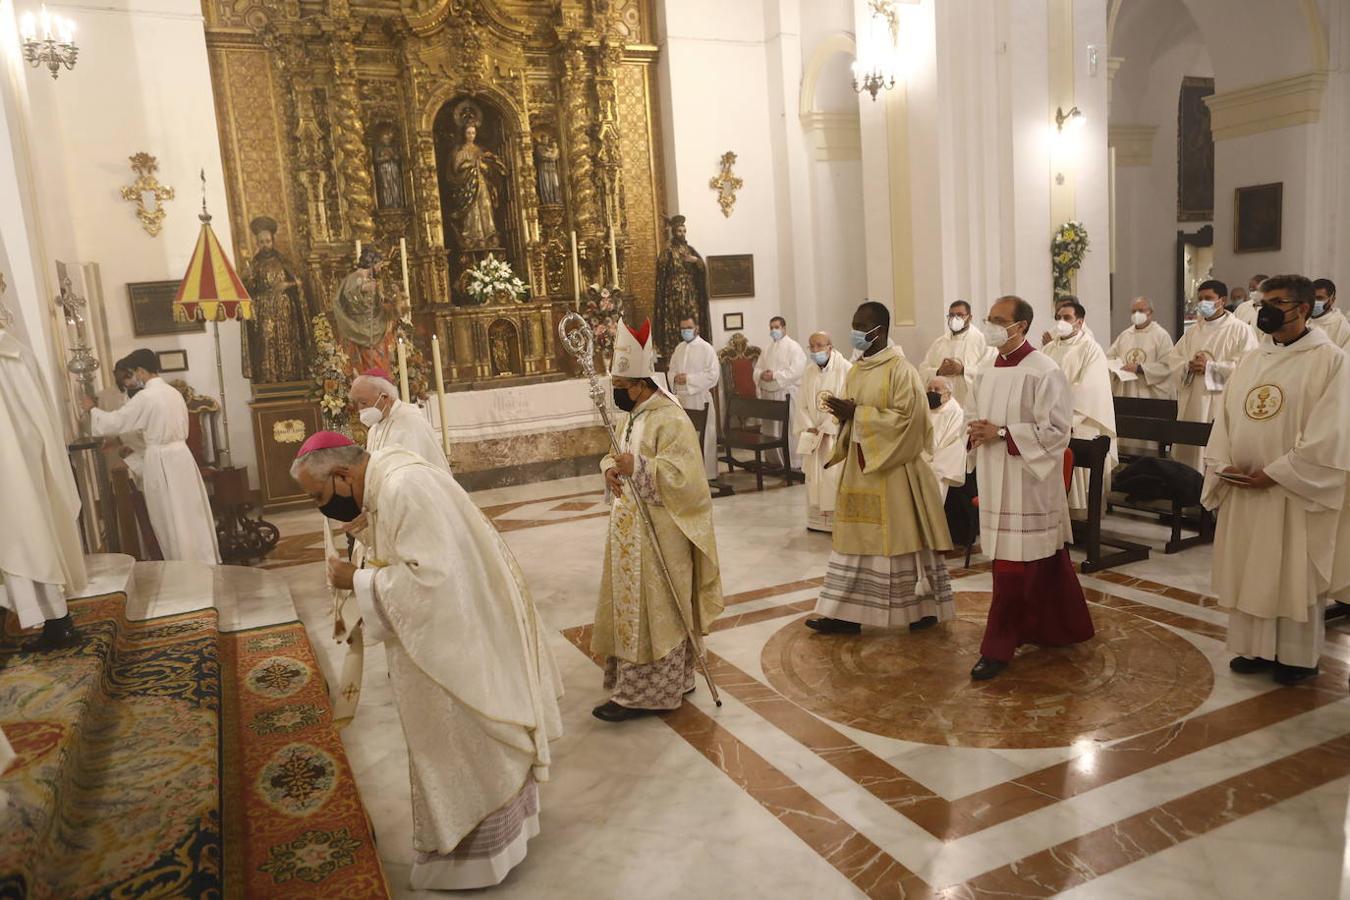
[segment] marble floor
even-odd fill
[[[1209,547],[1163,556],[1164,529],[1145,520],[1113,517],[1110,527],[1158,547],[1152,559],[1084,578],[1099,635],[1077,648],[1024,651],[1004,677],[980,685],[968,681],[991,585],[987,560],[951,561],[960,617],[928,632],[837,637],[811,635],[800,625],[822,576],[830,539],[803,530],[803,487],[737,493],[714,504],[728,611],[706,643],[725,705],[716,709],[704,685],[674,714],[614,726],[594,720],[589,709],[603,700],[598,667],[582,650],[591,618],[607,524],[598,476],[483,492],[473,496],[501,529],[526,573],[564,677],[566,734],[554,745],[553,779],[542,788],[542,833],[495,896],[537,898],[1024,896],[1242,898],[1343,896],[1350,773],[1349,629],[1332,626],[1321,677],[1296,689],[1229,673],[1223,642],[1225,617],[1208,594]],[[361,708],[343,735],[396,897],[408,897],[411,827],[406,757],[381,647],[368,647]],[[284,543],[267,567],[290,591],[252,590],[233,622],[289,618],[291,600],[330,676],[342,650],[333,642],[317,512],[277,515]]]

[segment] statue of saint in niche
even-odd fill
[[[699,324],[699,334],[711,334],[711,324],[706,265],[701,255],[687,241],[686,218],[680,214],[669,219],[669,245],[659,256],[657,261],[656,288],[654,302],[658,348],[667,361],[680,342],[679,323],[683,318],[692,318]]]
[[[333,305],[333,316],[336,334],[353,373],[362,373],[374,367],[392,373],[397,322],[406,309],[406,299],[401,296],[402,292],[390,284],[381,284],[379,275],[384,263],[383,256],[376,248],[368,246],[363,248],[355,270],[345,277],[339,286]]]
[[[245,273],[246,287],[253,301],[254,318],[245,322],[245,372],[253,382],[264,384],[300,381],[307,377],[306,349],[309,343],[307,310],[300,290],[301,283],[292,264],[276,247],[277,222],[268,216],[258,216],[249,225],[257,247]]]
[[[535,146],[536,170],[539,201],[544,205],[560,205],[562,201],[559,169],[560,149],[556,139],[551,134],[543,133]]]
[[[506,166],[495,153],[477,143],[479,123],[476,117],[466,117],[461,133],[463,139],[453,148],[445,176],[449,189],[449,218],[459,241],[460,249],[469,251],[499,248],[501,244],[496,217],[501,185],[506,175]]]
[[[376,177],[376,190],[379,209],[402,209],[406,207],[402,167],[402,156],[397,142],[394,128],[388,124],[380,128],[372,154]]]

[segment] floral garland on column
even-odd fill
[[[314,384],[310,396],[319,402],[325,429],[363,437],[364,429],[353,414],[348,395],[354,375],[350,370],[351,363],[341,342],[336,338],[328,315],[320,314],[311,319],[314,349],[310,366]],[[412,325],[400,320],[395,331],[406,343],[410,399],[415,403],[425,399],[430,391],[429,362],[417,343]],[[391,378],[397,385],[398,375],[395,356],[390,354]]]
[[[1061,225],[1055,232],[1051,245],[1052,265],[1055,297],[1059,298],[1073,293],[1073,275],[1081,266],[1090,245],[1089,239],[1084,225],[1080,221],[1072,220]]]

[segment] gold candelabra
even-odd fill
[[[38,30],[38,23],[31,12],[24,15],[21,25],[22,51],[25,59],[33,68],[45,64],[53,79],[57,78],[63,65],[68,70],[73,69],[77,60],[78,48],[74,42],[74,22],[64,17],[51,15],[43,4],[40,14],[41,34]]]

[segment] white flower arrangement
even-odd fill
[[[484,304],[500,299],[503,294],[517,301],[523,300],[526,295],[526,284],[516,276],[509,263],[503,260],[497,260],[490,254],[466,272],[466,291],[478,304]]]

